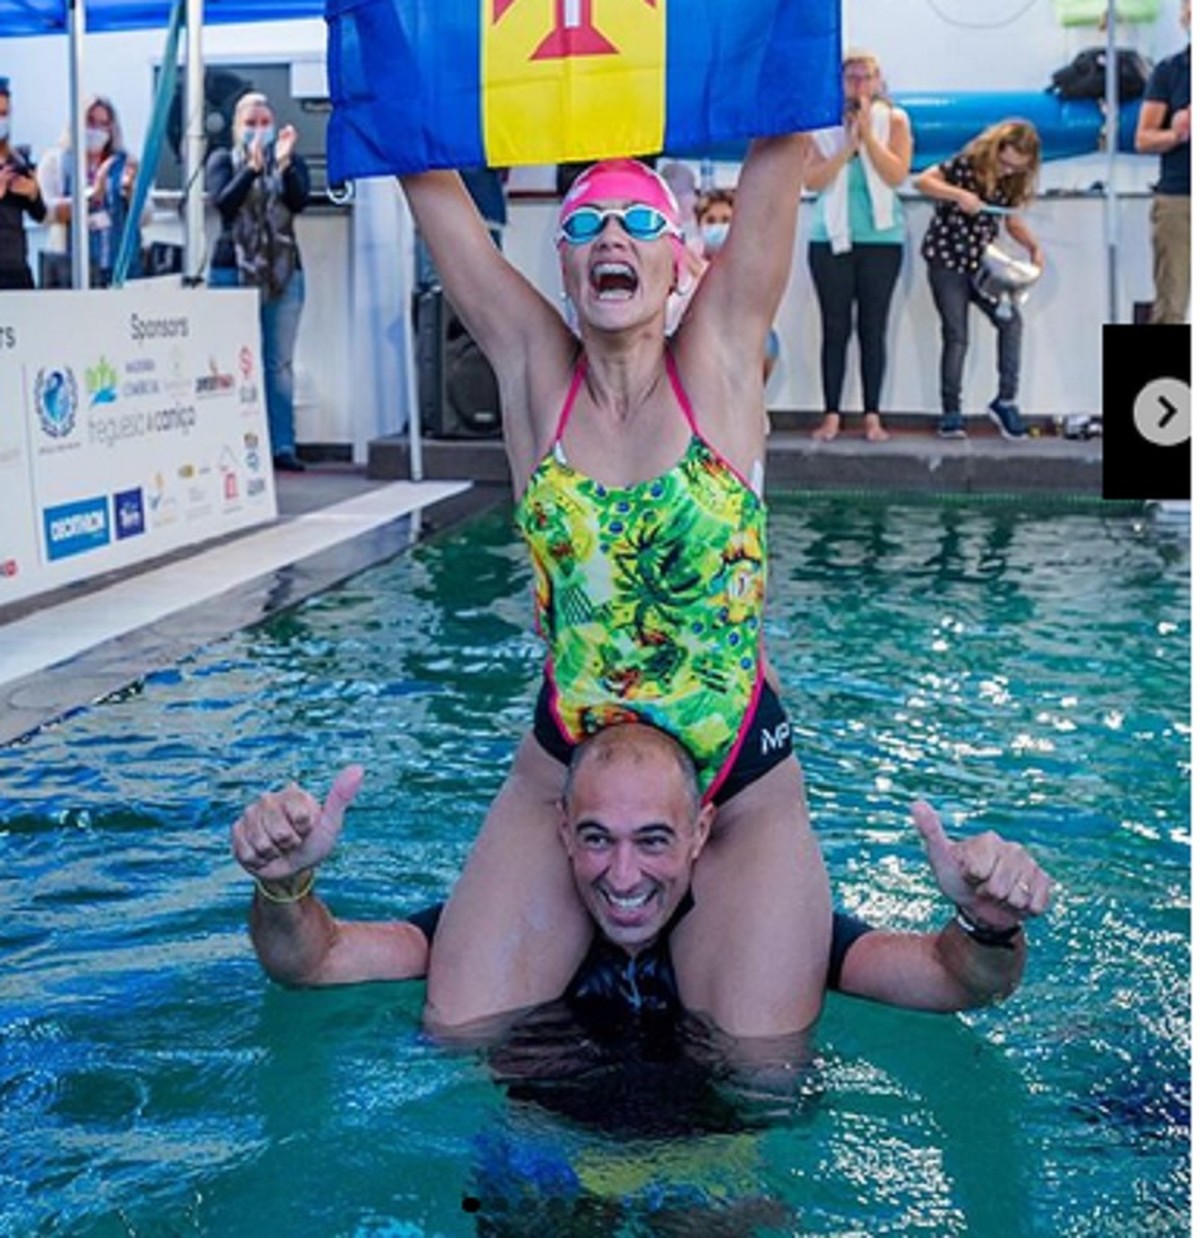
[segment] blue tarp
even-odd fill
[[[84,12],[88,33],[158,28],[165,30],[170,18],[171,0],[85,0]],[[324,0],[204,0],[204,21],[206,25],[324,17]],[[68,28],[68,5],[65,0],[0,0],[0,36],[23,36],[65,33]]]

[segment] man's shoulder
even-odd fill
[[[1169,102],[1174,90],[1181,85],[1190,87],[1190,45],[1178,52],[1157,62],[1152,71],[1144,96],[1146,100],[1154,102]]]

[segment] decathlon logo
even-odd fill
[[[105,495],[48,508],[43,511],[44,527],[48,558],[52,561],[91,551],[108,544],[110,540],[108,505]]]
[[[790,723],[785,721],[778,724],[774,729],[764,728],[761,732],[761,753],[765,754],[783,750],[787,747],[790,737]]]
[[[34,398],[43,431],[51,438],[61,439],[70,434],[75,425],[75,417],[79,402],[78,387],[73,371],[68,367],[49,369],[40,369],[35,380]]]

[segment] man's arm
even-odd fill
[[[1190,107],[1180,109],[1168,120],[1171,90],[1169,61],[1161,61],[1153,70],[1139,110],[1134,140],[1135,150],[1140,153],[1162,155],[1190,140]]]
[[[232,827],[232,847],[239,864],[255,879],[256,887],[250,915],[250,936],[261,964],[270,977],[286,985],[317,986],[421,978],[427,973],[428,941],[417,925],[405,922],[353,922],[337,920],[313,892],[318,865],[329,855],[342,828],[345,811],[358,792],[363,773],[360,767],[350,766],[337,777],[324,806],[296,785],[259,797]]]
[[[928,857],[941,890],[959,907],[959,913],[938,932],[925,934],[873,931],[860,936],[849,948],[842,966],[840,988],[844,993],[910,1009],[948,1012],[981,1006],[1003,999],[1019,985],[1027,956],[1023,922],[1043,912],[1050,901],[1051,880],[1023,847],[989,832],[956,843],[949,841],[933,808],[921,801],[913,809],[914,822],[924,841]]]

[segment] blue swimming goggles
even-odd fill
[[[558,234],[558,239],[572,245],[581,245],[595,240],[602,232],[609,218],[615,218],[629,237],[642,242],[654,241],[665,235],[679,236],[679,232],[664,213],[649,205],[636,203],[622,208],[600,208],[584,205],[573,210],[562,220]]]

